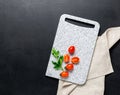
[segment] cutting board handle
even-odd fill
[[[69,22],[70,20],[74,22],[81,23],[83,23],[86,28],[87,25],[87,28],[90,28],[92,27],[93,29],[98,30],[100,28],[100,24],[98,22],[91,20],[85,19],[80,17],[72,16],[67,14],[63,14],[62,16],[61,14],[60,20],[66,21],[70,23],[72,22]],[[85,24],[86,24],[86,25],[85,26]],[[80,26],[80,25],[79,24],[79,26]],[[91,27],[89,27],[89,26],[90,26]]]

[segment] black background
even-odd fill
[[[101,25],[101,29],[99,35],[101,35],[107,28],[116,26],[120,26],[120,0],[0,0],[0,95],[56,95],[57,90],[57,86],[58,80],[46,77],[45,78],[45,73],[47,66],[48,61],[54,38],[56,31],[59,18],[63,13],[69,14],[86,18],[98,21]],[[105,95],[120,95],[120,41],[110,49],[111,58],[113,67],[115,72],[111,74],[106,77],[105,88]]]

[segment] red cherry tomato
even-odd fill
[[[71,64],[67,64],[65,68],[67,70],[71,70],[69,71],[73,70],[74,66],[72,63]]]
[[[70,61],[70,56],[67,54],[65,54],[64,57],[64,62],[67,63]]]
[[[71,54],[73,54],[75,51],[75,46],[71,46],[68,48],[68,52]]]
[[[73,64],[78,64],[80,60],[80,58],[78,57],[73,57],[71,61],[72,61]]]
[[[67,78],[69,76],[69,72],[65,71],[64,71],[60,73],[60,76],[63,78]]]

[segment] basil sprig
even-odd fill
[[[59,70],[63,70],[62,65],[63,61],[63,57],[64,56],[60,55],[60,52],[54,48],[52,50],[52,54],[56,59],[56,61],[52,61],[53,65],[54,65],[54,69]]]

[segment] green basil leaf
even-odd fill
[[[51,62],[55,65],[58,63],[53,61]]]
[[[58,58],[59,56],[59,51],[56,51],[55,54]]]
[[[61,67],[63,60],[63,56],[60,56],[58,60],[58,63]]]
[[[54,55],[56,51],[55,48],[52,48],[52,54]]]
[[[60,57],[59,56],[59,51],[58,51],[54,48],[52,48],[52,55],[56,58]]]
[[[55,64],[54,69],[59,70],[62,68],[60,67],[56,65]]]

